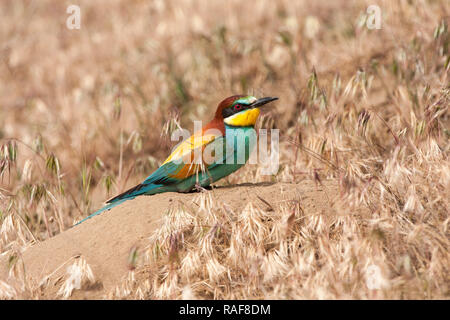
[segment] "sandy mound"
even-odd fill
[[[24,252],[22,257],[27,275],[32,285],[38,287],[38,283],[46,276],[51,274],[50,280],[42,294],[44,298],[57,298],[56,294],[62,283],[62,275],[66,272],[67,266],[73,263],[72,258],[81,255],[91,267],[97,282],[87,290],[75,291],[71,298],[80,299],[102,298],[106,292],[114,288],[129,271],[128,260],[132,248],[142,248],[149,244],[148,238],[160,225],[163,216],[172,205],[191,202],[196,198],[194,194],[166,193],[150,196],[143,196],[127,202],[64,232],[48,240],[30,247]],[[335,183],[328,182],[321,186],[317,186],[313,181],[305,181],[300,184],[279,183],[275,184],[247,184],[229,187],[220,187],[208,192],[213,192],[215,196],[236,209],[243,208],[249,200],[267,206],[258,196],[266,201],[276,209],[283,202],[295,199],[300,200],[305,211],[318,213],[329,210],[329,203],[326,198],[336,193],[337,187]],[[5,256],[0,263],[0,279],[8,283],[13,284],[7,273]]]

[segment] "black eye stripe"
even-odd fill
[[[222,114],[223,118],[226,118],[232,115],[242,111],[249,107],[250,106],[245,105],[240,103],[230,107],[228,107],[222,110]]]
[[[231,109],[233,108],[226,108],[222,110],[222,114],[223,118],[226,118],[234,114],[234,110]]]

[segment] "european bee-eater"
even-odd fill
[[[273,97],[267,97],[258,99],[252,96],[236,95],[227,98],[218,105],[214,118],[206,126],[178,145],[169,157],[164,161],[162,165],[141,183],[113,198],[107,201],[107,205],[79,222],[78,224],[88,219],[114,207],[126,201],[141,195],[151,195],[166,192],[187,192],[198,186],[205,187],[218,180],[233,173],[246,163],[255,144],[250,142],[248,135],[250,130],[254,132],[254,126],[260,113],[261,106],[279,98]]]

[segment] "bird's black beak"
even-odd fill
[[[254,108],[259,107],[273,101],[278,100],[278,98],[276,97],[266,97],[259,99],[250,105],[251,108]]]

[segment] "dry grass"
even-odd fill
[[[378,1],[383,13],[382,30],[367,30],[364,13],[371,1],[223,1],[104,1],[74,1],[82,7],[82,30],[68,30],[65,26],[67,1],[3,1],[0,5],[0,253],[9,254],[12,265],[24,247],[53,236],[99,207],[104,199],[138,182],[155,169],[172,148],[167,135],[179,125],[192,129],[192,120],[208,120],[218,101],[237,92],[280,96],[276,109],[264,115],[258,125],[281,129],[280,170],[274,177],[260,176],[258,166],[247,166],[221,183],[315,180],[318,184],[325,179],[338,180],[340,193],[329,201],[333,215],[304,212],[298,204],[271,211],[250,203],[240,212],[226,211],[226,205],[206,194],[197,195],[202,205],[195,213],[185,209],[169,213],[165,223],[149,242],[148,258],[152,272],[138,269],[108,297],[125,298],[272,298],[276,299],[329,298],[449,299],[449,204],[450,192],[449,133],[450,3],[446,1]],[[381,271],[378,290],[369,290],[366,284],[368,269],[375,264]],[[14,298],[18,292],[0,280],[0,298]],[[30,290],[25,281],[22,290]]]

